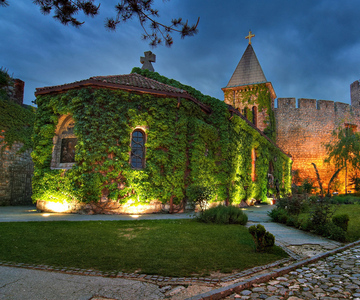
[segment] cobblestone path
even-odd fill
[[[311,299],[322,299],[326,300],[345,299],[349,299],[360,300],[360,246],[356,246],[318,261],[315,263],[305,266],[290,272],[284,276],[278,277],[265,283],[255,284],[251,288],[232,295],[224,299],[256,299],[279,300],[286,299],[290,300]]]

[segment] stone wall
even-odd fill
[[[0,143],[0,151],[2,150],[2,154],[0,154],[0,206],[9,205],[27,205],[32,204],[31,196],[32,194],[31,180],[33,172],[33,163],[30,154],[30,150],[27,151],[21,154],[17,154],[18,150],[22,147],[23,144],[15,143],[10,150],[9,148],[2,149],[3,145]],[[0,135],[0,141],[2,138]]]
[[[326,187],[331,177],[335,171],[334,167],[325,166],[323,162],[326,155],[324,144],[329,142],[331,137],[331,132],[339,126],[343,127],[348,124],[357,126],[356,132],[360,129],[360,108],[348,104],[331,101],[310,99],[299,99],[296,106],[296,98],[278,98],[278,106],[275,110],[275,116],[277,124],[277,145],[285,152],[291,155],[293,160],[293,170],[299,170],[302,178],[310,178],[316,181],[316,174],[311,163],[316,163],[323,183]],[[341,173],[340,177],[345,177]]]
[[[20,105],[24,104],[23,103],[24,89],[25,82],[19,79],[11,79],[9,85],[1,88],[6,91],[6,93],[10,100]]]

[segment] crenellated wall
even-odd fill
[[[348,104],[333,101],[309,99],[298,99],[298,104],[295,98],[278,98],[278,105],[275,109],[277,144],[283,151],[291,155],[293,159],[293,170],[299,170],[301,178],[311,178],[316,181],[316,174],[311,163],[316,163],[323,183],[326,187],[335,170],[327,165],[324,165],[323,161],[326,155],[324,144],[330,141],[332,131],[340,126],[342,127],[348,124],[357,126],[356,131],[359,131],[360,125],[360,106],[352,106]]]

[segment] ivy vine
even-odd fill
[[[19,152],[22,152],[32,148],[32,142],[31,137],[33,129],[33,125],[35,118],[35,108],[20,106],[9,99],[5,89],[13,84],[13,80],[6,70],[0,67],[0,136],[2,136],[1,141],[5,147],[1,147],[1,153],[7,147],[11,148],[15,142],[19,142],[23,144]]]
[[[144,71],[135,67],[134,72],[187,91],[196,98],[212,108],[211,115],[204,113],[198,105],[183,98],[178,107],[178,99],[158,97],[147,94],[142,95],[116,90],[83,88],[55,95],[38,96],[37,101],[38,108],[33,137],[35,146],[32,155],[35,166],[35,172],[33,180],[33,201],[39,200],[95,202],[104,197],[123,203],[148,203],[155,198],[166,204],[171,197],[176,205],[192,196],[192,185],[211,187],[214,192],[212,201],[226,201],[236,204],[249,198],[265,200],[268,192],[268,183],[267,174],[270,161],[274,161],[275,176],[280,180],[283,194],[290,191],[290,159],[237,115],[232,118],[225,103],[209,96],[205,96],[193,88],[153,72]],[[68,171],[50,169],[54,134],[60,115],[70,114],[75,122],[74,131],[78,139],[76,148],[75,165]],[[143,170],[132,169],[129,164],[130,140],[132,131],[140,126],[146,133],[146,164]],[[257,176],[255,183],[251,179],[251,151],[254,147],[257,152],[256,170]]]

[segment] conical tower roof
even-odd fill
[[[246,85],[253,84],[263,83],[267,82],[267,81],[262,69],[251,44],[249,44],[246,49],[230,80],[227,85],[226,88]]]

